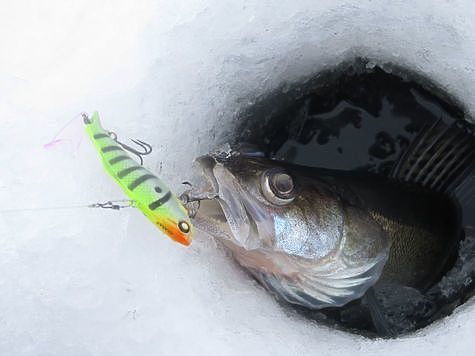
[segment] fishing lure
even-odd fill
[[[98,113],[95,113],[90,117],[83,113],[83,119],[86,131],[98,151],[105,169],[112,177],[125,193],[150,221],[173,240],[187,246],[192,242],[192,226],[186,210],[180,201],[157,176],[153,174],[129,156],[123,147],[135,154],[137,154],[142,162],[139,152],[123,144],[118,142],[114,134],[104,129],[101,124]],[[143,142],[136,140],[135,143],[145,146]]]

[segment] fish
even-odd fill
[[[459,203],[448,193],[453,190],[457,180],[467,171],[473,171],[475,140],[463,130],[439,121],[424,129],[397,163],[390,176],[360,171],[346,171],[306,167],[267,158],[257,151],[236,149],[228,144],[195,160],[202,177],[199,183],[181,195],[196,228],[212,236],[226,247],[237,261],[242,266],[270,292],[280,300],[313,310],[343,306],[364,296],[370,289],[379,285],[405,285],[424,292],[441,278],[444,271],[452,261],[462,234]]]
[[[97,111],[90,117],[83,115],[84,128],[98,152],[105,169],[124,192],[133,202],[134,206],[138,208],[153,224],[174,241],[186,246],[191,244],[193,235],[192,224],[187,211],[181,201],[171,191],[162,180],[150,171],[135,161],[118,143],[113,134],[103,128]]]

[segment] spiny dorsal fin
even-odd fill
[[[461,183],[464,183],[467,177],[473,174],[475,158],[475,137],[468,127],[462,127],[457,124],[448,125],[440,118],[439,120],[425,126],[400,158],[391,173],[392,177],[400,181],[414,183],[433,190],[451,195],[456,191]]]
[[[471,170],[471,174],[466,177],[458,186],[455,191],[455,194],[461,204],[467,205],[474,200],[475,194],[475,167],[473,164]]]

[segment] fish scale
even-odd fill
[[[191,224],[186,210],[176,196],[172,194],[163,181],[146,168],[140,165],[131,157],[127,153],[101,124],[98,113],[96,111],[90,118],[84,117],[85,129],[100,155],[104,168],[133,202],[136,207],[140,209],[145,216],[160,229],[174,240],[185,245],[189,245],[191,241]]]

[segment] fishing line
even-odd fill
[[[63,126],[53,137],[50,141],[43,145],[45,149],[46,148],[52,147],[52,146],[60,141],[59,137],[72,123],[81,118],[83,113],[80,113],[76,115],[65,124]]]
[[[20,208],[4,209],[0,210],[0,213],[16,213],[32,211],[40,211],[63,210],[69,209],[92,208],[99,208],[104,209],[119,210],[124,208],[135,207],[133,200],[123,199],[125,200],[114,200],[108,201],[101,203],[83,204],[60,206],[47,207],[29,208]]]

